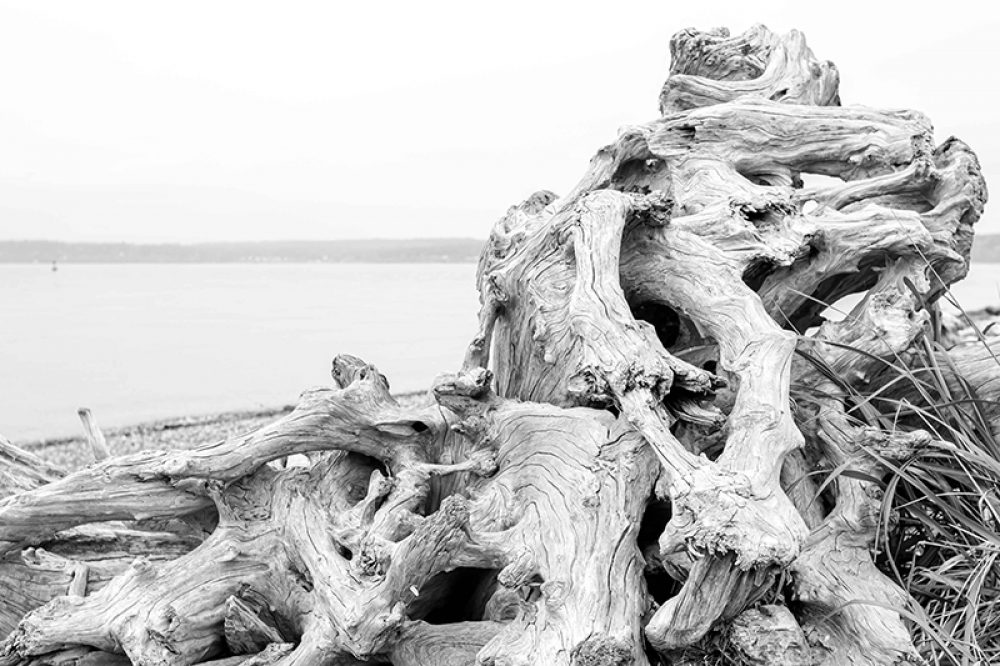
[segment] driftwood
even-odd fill
[[[693,663],[723,637],[731,658],[750,664],[887,664],[919,661],[905,621],[907,595],[875,567],[870,553],[879,504],[871,479],[886,473],[863,452],[877,448],[886,460],[905,456],[929,438],[920,430],[886,432],[858,426],[846,414],[844,384],[861,387],[879,380],[880,360],[906,352],[928,324],[927,306],[966,272],[973,228],[987,198],[976,156],[956,138],[935,146],[927,119],[915,112],[840,106],[837,68],[814,57],[797,31],[781,37],[759,26],[742,35],[686,30],[672,38],[672,70],[660,96],[660,119],[627,129],[595,156],[579,183],[565,196],[541,191],[509,210],[494,228],[479,264],[480,326],[457,373],[436,380],[432,408],[401,409],[378,370],[348,355],[333,360],[334,387],[307,391],[295,411],[255,433],[187,451],[152,451],[106,459],[100,431],[85,414],[98,462],[68,475],[9,445],[0,447],[2,584],[0,632],[9,632],[0,664],[110,664],[122,654],[136,664],[190,664],[601,665]],[[842,323],[823,322],[823,304],[860,291],[866,295]],[[814,472],[839,466],[852,469],[822,494]],[[309,454],[306,467],[274,464],[292,454]],[[833,185],[809,186],[809,174],[833,177]]]

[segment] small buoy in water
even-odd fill
[[[51,269],[52,272],[56,272],[58,270],[57,263],[55,260],[52,262]]]

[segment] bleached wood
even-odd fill
[[[79,408],[78,415],[81,420],[84,430],[86,439],[91,449],[92,454],[95,460],[100,461],[110,457],[110,452],[104,435],[90,409],[86,408]]]
[[[479,325],[456,374],[438,378],[431,407],[400,408],[379,371],[357,358],[338,355],[332,366],[333,386],[305,392],[294,412],[254,432],[186,451],[150,451],[102,460],[68,476],[0,439],[0,573],[11,577],[0,605],[0,629],[20,618],[4,645],[0,664],[90,663],[114,652],[140,664],[379,664],[445,666],[641,666],[657,659],[688,665],[723,644],[727,658],[748,664],[869,665],[918,661],[901,609],[910,600],[871,560],[881,467],[865,451],[900,460],[928,441],[921,430],[882,431],[859,426],[847,414],[848,390],[878,387],[884,362],[907,352],[925,329],[934,298],[967,271],[973,226],[987,196],[975,154],[956,138],[935,147],[929,120],[915,112],[840,105],[837,68],[813,55],[798,31],[781,36],[757,25],[742,35],[684,30],[671,40],[672,67],[660,97],[661,117],[628,128],[598,153],[565,196],[542,190],[507,211],[492,231],[479,263]],[[825,323],[823,302],[860,292],[865,295],[845,320]],[[836,466],[847,470],[821,494],[823,475]],[[805,186],[809,173],[836,178],[835,185]],[[301,466],[272,464],[305,453]]]

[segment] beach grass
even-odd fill
[[[960,372],[942,341],[941,326],[931,325],[906,353],[886,358],[878,389],[866,392],[828,371],[827,375],[847,398],[848,414],[855,423],[888,431],[922,429],[931,435],[931,440],[901,461],[891,460],[868,448],[861,453],[876,459],[888,473],[883,479],[867,476],[882,495],[873,554],[878,568],[910,595],[909,607],[895,609],[909,624],[921,656],[931,665],[978,666],[1000,663],[1000,422],[1000,403],[981,397]],[[978,345],[984,349],[983,362],[1000,364],[1000,347],[993,348],[973,317],[947,294],[946,298],[973,334],[964,345]],[[850,473],[844,464],[819,481],[824,488],[839,475]],[[864,598],[849,603],[873,603]]]

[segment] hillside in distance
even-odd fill
[[[343,262],[364,263],[459,263],[477,261],[484,241],[470,238],[426,238],[422,239],[365,239],[361,240],[222,242],[187,244],[79,243],[52,241],[0,241],[0,263],[64,262],[69,263],[254,263]]]
[[[342,263],[465,263],[478,261],[484,240],[468,238],[424,238],[420,239],[388,239],[227,242],[183,244],[84,243],[30,240],[18,241],[0,241],[0,263],[176,263],[303,263],[319,262]],[[982,234],[976,236],[972,252],[972,262],[1000,263],[1000,234]]]

